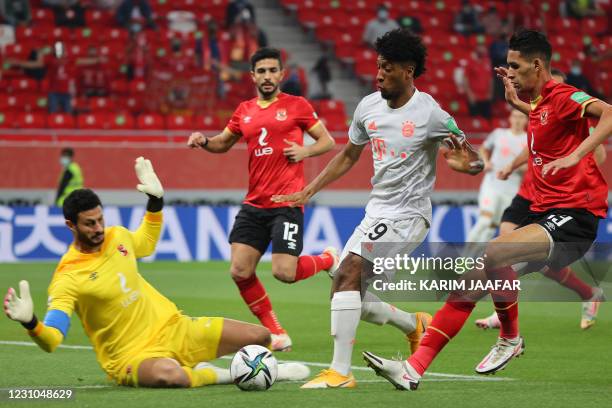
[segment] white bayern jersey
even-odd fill
[[[371,141],[374,169],[374,175],[370,181],[373,187],[365,213],[374,218],[400,219],[421,215],[431,224],[432,211],[430,197],[435,182],[436,160],[440,143],[452,132],[462,141],[465,135],[458,128],[453,118],[439,106],[437,102],[428,94],[415,89],[415,93],[405,105],[396,109],[390,108],[379,92],[368,95],[362,99],[356,109],[349,131],[349,139],[353,144],[363,145]]]
[[[482,185],[496,190],[500,192],[506,192],[513,195],[518,191],[522,178],[521,172],[513,172],[506,181],[497,179],[496,173],[505,167],[515,159],[527,145],[527,136],[525,132],[516,135],[512,134],[511,130],[506,128],[499,128],[491,132],[484,142],[483,145],[485,149],[492,151],[490,159],[492,170],[486,173],[483,179]]]

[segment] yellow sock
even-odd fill
[[[190,380],[191,387],[199,387],[208,385],[212,385],[217,383],[217,374],[212,368],[193,369],[189,367],[183,367]]]

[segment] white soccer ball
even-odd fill
[[[232,380],[241,390],[248,391],[261,391],[266,390],[272,386],[277,378],[278,366],[277,360],[268,349],[259,345],[249,345],[240,349],[233,357],[230,367],[230,375]]]

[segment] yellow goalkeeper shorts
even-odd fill
[[[129,386],[138,386],[138,369],[143,360],[159,358],[171,358],[177,361],[182,366],[193,367],[200,362],[214,360],[217,356],[217,352],[222,333],[224,319],[220,317],[192,317],[181,315],[178,319],[170,323],[160,331],[159,335],[147,346],[129,358],[115,379],[118,384]]]

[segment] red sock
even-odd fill
[[[553,270],[549,268],[546,269],[543,274],[549,278],[558,282],[562,285],[576,292],[584,301],[593,297],[593,288],[577,277],[573,271],[568,266],[560,270]]]
[[[295,282],[306,279],[312,276],[322,270],[330,269],[333,264],[334,260],[333,256],[327,253],[324,253],[319,255],[313,256],[299,256],[298,261],[295,278]]]
[[[261,324],[269,330],[273,334],[280,334],[285,333],[285,331],[280,324],[272,308],[272,306],[265,289],[255,274],[245,280],[235,281],[239,289],[241,295],[247,305],[253,314],[260,320]]]
[[[491,291],[491,293],[497,314],[501,324],[500,337],[511,339],[519,336],[518,319],[518,290],[502,290],[500,291]],[[510,265],[492,270],[487,271],[487,277],[492,280],[494,279],[498,280],[511,281],[515,280],[517,276],[516,272]]]
[[[475,305],[475,302],[457,301],[452,301],[452,294],[449,299],[435,315],[431,323],[427,329],[416,352],[408,359],[409,364],[421,375],[423,374],[437,355],[444,347],[460,330],[471,313]]]

